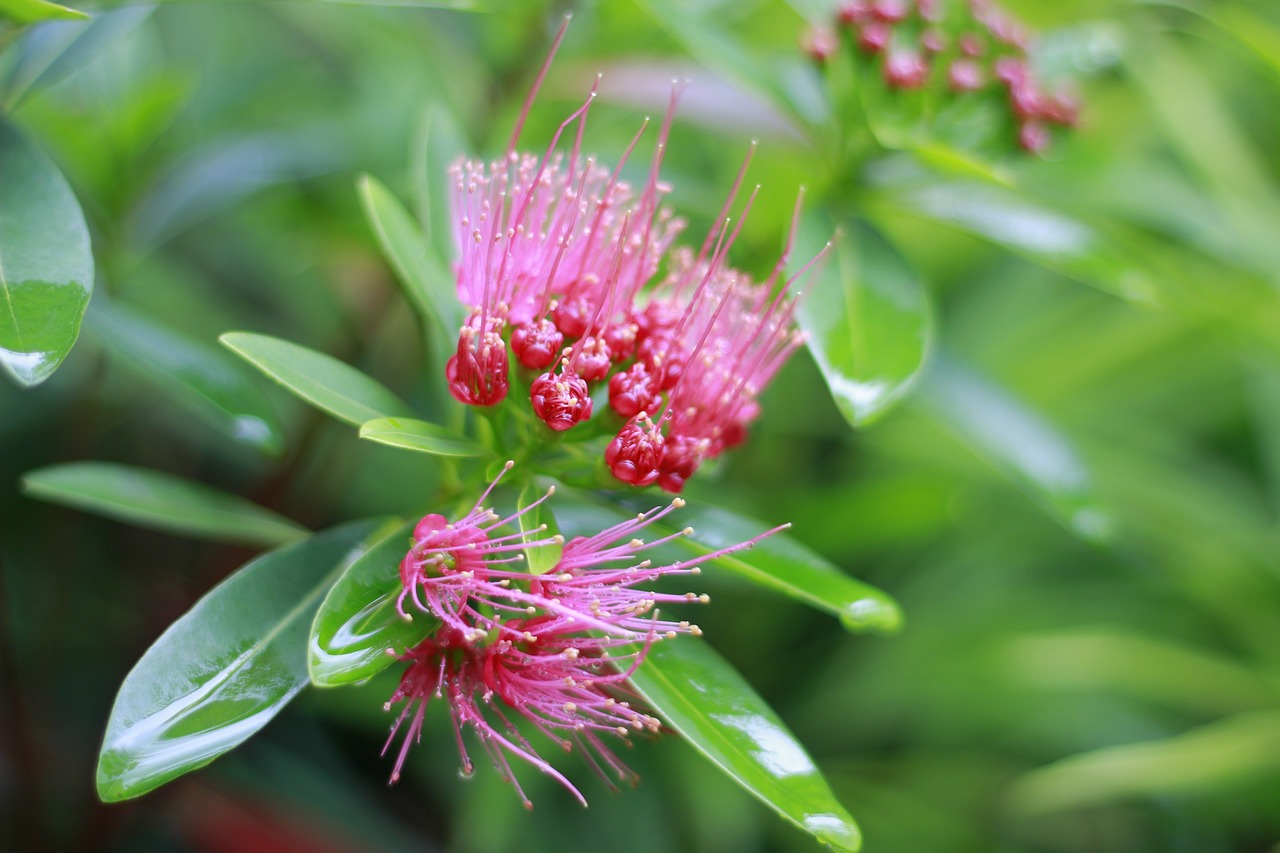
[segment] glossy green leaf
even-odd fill
[[[709,563],[761,586],[779,592],[839,618],[844,627],[851,631],[893,632],[901,626],[902,614],[898,604],[886,593],[850,577],[782,531],[759,541],[752,548],[714,559]],[[655,554],[655,559],[684,559],[700,556],[756,537],[770,526],[718,507],[692,503],[670,517],[671,526],[658,522],[647,527],[647,538],[665,537],[677,531],[676,523],[694,527],[694,535],[677,538],[663,557]],[[633,515],[628,509],[589,499],[571,490],[561,488],[553,499],[552,509],[566,537],[590,535]]]
[[[409,606],[413,620],[404,620],[397,611],[397,600],[403,588],[400,576],[400,564],[412,543],[415,521],[397,527],[347,568],[332,586],[320,606],[312,623],[308,645],[307,663],[312,683],[321,686],[336,686],[364,680],[391,665],[397,659],[386,651],[393,648],[398,654],[415,646],[434,631],[439,622]]]
[[[453,275],[428,242],[421,228],[397,199],[378,180],[366,175],[359,180],[359,192],[366,215],[382,249],[398,275],[409,298],[424,319],[435,330],[437,349],[453,344],[463,321],[463,310],[456,293]]]
[[[104,802],[134,798],[207,763],[243,742],[273,718],[308,681],[305,650],[308,626],[324,593],[349,562],[363,552],[363,542],[382,522],[368,520],[350,523],[256,558],[208,593],[165,631],[127,676],[116,699],[107,728],[97,772],[97,791]]]
[[[28,24],[51,19],[83,19],[88,17],[84,12],[44,0],[0,0],[0,19],[6,18],[20,24]]]
[[[1138,797],[1188,796],[1219,793],[1227,788],[1273,779],[1280,770],[1280,713],[1270,710],[1233,716],[1167,739],[1110,747],[1067,758],[1023,776],[1010,789],[1007,800],[1013,809],[1024,814],[1040,814],[1095,807]]]
[[[106,347],[113,357],[120,359],[137,374],[178,400],[227,436],[273,454],[283,451],[284,438],[277,416],[261,390],[246,373],[241,363],[224,351],[184,336],[123,306],[99,302],[88,315],[88,328]]]
[[[686,637],[654,644],[644,662],[631,679],[636,689],[667,723],[740,786],[789,821],[837,850],[856,851],[861,847],[860,829],[834,796],[818,768],[797,739],[737,671],[704,642]]]
[[[798,310],[809,348],[841,413],[854,426],[868,424],[909,393],[918,379],[930,347],[932,325],[926,295],[921,282],[895,248],[882,235],[863,223],[853,222],[835,244],[836,258],[829,259],[824,280],[811,284]],[[810,258],[813,252],[802,252],[801,257]]]
[[[332,357],[303,346],[265,335],[237,332],[221,335],[221,342],[295,395],[337,418],[356,426],[375,419],[410,414],[408,406],[382,385],[358,370]]]
[[[82,462],[55,465],[27,473],[23,479],[24,489],[30,496],[80,509],[141,526],[213,540],[270,546],[292,542],[307,534],[306,529],[284,517],[249,501],[202,484],[159,472],[119,464],[99,462]]]
[[[441,426],[425,421],[409,418],[380,418],[361,424],[360,437],[380,443],[439,456],[458,457],[477,457],[486,455],[488,451],[483,446],[460,434]]]
[[[532,510],[524,511],[548,493],[529,482],[522,490],[518,499],[518,508],[522,513],[518,520],[521,532],[531,534],[530,541],[546,539],[560,534],[558,524],[547,501],[537,504]],[[563,555],[563,541],[558,541],[540,545],[525,546],[524,551],[529,571],[535,574],[543,574],[556,566]],[[547,500],[555,500],[553,496]]]
[[[1011,475],[1059,521],[1079,536],[1094,542],[1108,539],[1113,521],[1095,496],[1093,478],[1071,443],[1051,424],[997,384],[951,359],[938,358],[918,397],[928,410],[980,455]]]
[[[85,219],[70,188],[52,161],[12,126],[0,118],[0,363],[22,386],[41,383],[55,371],[75,343],[93,286],[94,266]]]

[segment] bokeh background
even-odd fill
[[[22,473],[60,460],[111,460],[172,472],[248,496],[310,526],[416,506],[437,482],[431,461],[369,444],[262,383],[288,427],[281,448],[233,440],[165,363],[165,334],[214,348],[218,334],[235,328],[283,336],[355,363],[413,402],[429,404],[428,360],[419,328],[363,217],[354,185],[369,172],[413,206],[436,165],[423,157],[424,116],[448,114],[469,151],[499,151],[563,10],[576,17],[524,137],[537,148],[603,70],[586,147],[613,160],[646,114],[660,113],[672,77],[693,78],[664,169],[679,212],[705,231],[752,137],[761,141],[752,175],[764,188],[732,261],[762,274],[777,256],[797,185],[808,184],[816,205],[863,213],[888,234],[925,283],[932,331],[928,362],[912,395],[884,417],[854,431],[840,415],[807,353],[797,356],[771,388],[752,441],[687,492],[795,527],[795,535],[851,573],[896,595],[908,619],[897,637],[854,636],[797,604],[705,574],[715,601],[700,624],[804,741],[864,831],[869,852],[1280,851],[1280,156],[1280,16],[1270,1],[1007,3],[1081,80],[1083,124],[1047,158],[1003,162],[1017,191],[932,209],[906,190],[968,186],[904,153],[852,181],[811,130],[823,124],[822,83],[798,48],[807,20],[831,14],[819,0],[614,0],[574,3],[512,2],[472,11],[315,2],[195,3],[93,7],[93,19],[8,32],[0,65],[9,117],[54,156],[86,210],[98,263],[97,290],[80,343],[54,378],[31,390],[0,382],[0,843],[15,851],[812,850],[814,841],[775,818],[673,737],[642,744],[627,756],[644,783],[616,795],[588,782],[586,812],[546,778],[523,774],[536,808],[527,814],[492,772],[461,782],[443,714],[435,713],[400,785],[387,789],[385,678],[358,689],[307,692],[242,749],[140,800],[104,807],[92,791],[97,749],[118,683],[161,630],[252,552],[144,531],[23,497]],[[754,84],[774,73],[787,104]],[[121,327],[113,305],[144,325]]]

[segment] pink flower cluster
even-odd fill
[[[533,413],[552,430],[565,431],[592,418],[598,389],[621,426],[605,457],[609,469],[620,481],[641,487],[654,483],[676,493],[702,462],[741,442],[759,410],[758,395],[801,340],[793,322],[792,278],[782,277],[786,253],[767,280],[759,283],[727,265],[727,254],[755,197],[753,192],[733,229],[728,216],[742,183],[742,172],[700,252],[672,248],[685,223],[661,205],[670,189],[659,177],[679,90],[674,90],[642,188],[633,187],[619,175],[646,131],[643,126],[612,171],[582,153],[583,133],[595,93],[559,126],[543,156],[516,153],[519,133],[537,90],[534,86],[503,158],[491,163],[461,160],[450,171],[458,258],[456,269],[458,296],[470,312],[446,369],[451,394],[466,405],[493,406],[507,399],[512,369],[526,371]],[[557,153],[565,134],[573,136],[567,152]]]
[[[1025,30],[989,0],[841,0],[834,27],[813,27],[802,39],[803,48],[817,61],[825,63],[840,49],[839,32],[847,33],[862,55],[878,58],[884,83],[891,89],[908,90],[937,84],[957,96],[1001,88],[1016,126],[1018,145],[1030,153],[1043,153],[1051,143],[1051,127],[1072,127],[1078,122],[1079,106],[1073,98],[1062,92],[1048,93],[1032,74],[1027,56],[1028,38]]]
[[[436,634],[398,656],[409,664],[386,707],[405,702],[383,751],[385,755],[401,728],[407,726],[390,781],[399,779],[410,745],[420,739],[425,709],[432,697],[442,697],[449,709],[465,776],[474,770],[462,736],[469,727],[504,778],[512,783],[527,808],[531,805],[512,772],[511,757],[527,763],[555,779],[585,805],[585,799],[575,786],[539,754],[516,722],[520,720],[561,748],[578,751],[607,784],[610,770],[621,781],[636,781],[605,739],[625,739],[632,731],[659,731],[659,720],[632,707],[626,682],[655,642],[684,633],[701,635],[697,625],[660,618],[659,605],[708,601],[706,595],[661,593],[635,588],[663,577],[699,574],[694,561],[655,566],[638,555],[692,532],[689,528],[645,543],[638,534],[683,505],[680,499],[607,528],[596,535],[564,541],[540,528],[522,533],[499,532],[554,492],[507,519],[482,506],[497,478],[469,512],[455,523],[435,514],[425,516],[414,529],[414,544],[401,563],[400,614],[410,617],[406,604],[441,622]],[[534,575],[522,565],[524,549],[560,545],[563,553],[554,568]],[[712,559],[750,546],[781,528],[702,557]]]

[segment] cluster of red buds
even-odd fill
[[[645,528],[684,506],[682,498],[591,535],[566,541],[541,527],[517,533],[500,532],[548,498],[551,492],[512,517],[502,518],[482,505],[497,479],[466,515],[453,523],[438,514],[425,515],[415,527],[412,546],[401,563],[402,592],[398,604],[402,617],[420,611],[441,623],[435,634],[409,650],[387,650],[407,664],[399,686],[385,707],[406,701],[383,751],[388,751],[398,732],[408,724],[390,781],[398,781],[411,744],[420,739],[426,705],[437,696],[449,707],[465,777],[474,771],[462,734],[470,728],[504,779],[512,783],[527,808],[530,804],[511,769],[513,757],[553,777],[586,806],[580,790],[541,756],[515,722],[521,720],[565,750],[578,751],[608,785],[610,772],[620,781],[636,781],[607,741],[627,738],[633,732],[658,732],[658,719],[635,708],[626,682],[656,642],[682,634],[700,635],[696,624],[662,619],[658,608],[668,604],[707,602],[705,593],[662,593],[635,588],[666,577],[698,574],[692,561],[658,566],[638,555],[693,532],[690,528],[646,542],[639,538]],[[526,548],[562,546],[561,557],[549,571],[535,575],[519,564]],[[783,528],[778,528],[700,558],[706,561],[745,548]]]
[[[1074,127],[1080,110],[1075,99],[1064,92],[1048,92],[1032,73],[1028,55],[1028,37],[1025,29],[989,0],[841,0],[832,25],[812,28],[802,39],[804,49],[816,62],[827,63],[842,45],[842,33],[864,59],[878,65],[885,85],[892,90],[937,89],[956,97],[986,92],[1001,92],[1016,126],[1018,146],[1031,153],[1042,153],[1050,146],[1052,127]]]
[[[748,425],[759,413],[758,395],[801,340],[793,321],[792,289],[799,276],[783,275],[798,221],[799,203],[786,250],[769,277],[761,283],[727,265],[727,255],[756,196],[753,191],[732,229],[730,215],[750,160],[749,155],[719,216],[698,252],[672,246],[686,224],[661,205],[670,187],[658,178],[680,89],[674,89],[643,187],[635,189],[619,175],[645,132],[647,120],[612,171],[582,153],[583,132],[596,91],[560,125],[543,156],[516,153],[517,139],[537,90],[534,86],[503,158],[490,163],[461,160],[450,169],[458,259],[456,269],[458,296],[470,312],[446,369],[451,394],[466,405],[493,406],[507,399],[512,368],[527,372],[531,411],[553,431],[563,432],[593,418],[596,390],[622,425],[606,452],[606,464],[617,480],[642,487],[655,483],[677,494],[700,464],[744,440]],[[566,134],[573,136],[567,152],[556,151]]]

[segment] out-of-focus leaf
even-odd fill
[[[927,409],[982,457],[1016,477],[1019,483],[1069,530],[1090,541],[1106,541],[1112,525],[1109,513],[1098,503],[1090,473],[1066,437],[1004,389],[952,359],[937,357],[918,397]]]
[[[0,0],[0,18],[7,18],[20,24],[28,24],[51,19],[81,19],[89,17],[83,12],[44,0]]]
[[[1227,718],[1168,739],[1111,747],[1068,758],[1022,776],[1009,791],[1008,801],[1013,810],[1025,814],[1042,814],[1109,804],[1136,797],[1182,795],[1216,792],[1274,776],[1280,769],[1280,712],[1260,711]]]
[[[219,337],[222,343],[293,393],[309,403],[343,421],[359,427],[367,421],[410,413],[408,406],[382,385],[358,370],[332,357],[303,346],[265,335],[232,331]]]
[[[140,204],[134,217],[135,239],[144,245],[156,245],[267,187],[332,171],[342,165],[341,131],[330,123],[317,123],[303,129],[286,132],[258,132],[213,140],[180,160]]]
[[[879,197],[875,204],[889,210],[933,220],[989,240],[1046,267],[1128,299],[1148,303],[1156,301],[1157,288],[1141,263],[1122,247],[1107,239],[1098,229],[1063,212],[1046,207],[1009,189],[986,183],[933,181],[925,185],[898,188]]]
[[[378,180],[366,175],[359,181],[359,193],[368,219],[386,256],[396,271],[410,299],[425,320],[434,327],[437,355],[447,355],[450,344],[455,340],[463,320],[462,309],[454,288],[454,279],[447,267],[430,247],[420,228],[398,200]]]
[[[434,252],[436,265],[441,266],[439,259],[451,257],[455,251],[450,199],[449,165],[469,149],[455,118],[440,104],[433,104],[424,115],[419,129],[413,166],[416,199],[421,228]],[[373,179],[367,177],[361,186],[362,197],[372,198],[377,191],[364,185]],[[366,200],[367,210],[371,210],[373,204]],[[441,291],[447,291],[448,287],[441,287]]]
[[[1130,696],[1188,712],[1233,713],[1277,704],[1277,693],[1258,674],[1232,661],[1196,648],[1124,631],[1100,628],[1020,636],[1010,640],[1005,658],[1015,680],[1046,689],[1069,691],[1100,691],[1112,696]]]
[[[100,303],[88,314],[88,329],[101,340],[112,355],[122,360],[139,375],[189,405],[191,409],[229,437],[254,446],[270,454],[278,454],[284,448],[284,438],[276,415],[263,393],[245,373],[240,363],[223,351],[183,336],[117,304]]]
[[[412,620],[402,619],[397,610],[397,600],[403,589],[399,566],[412,543],[415,521],[397,527],[347,568],[330,589],[320,606],[311,627],[307,659],[311,682],[319,686],[334,686],[352,683],[368,678],[395,662],[396,658],[386,652],[392,648],[398,655],[415,646],[432,633],[439,623],[410,604],[405,612],[412,613]]]
[[[368,520],[343,525],[255,559],[208,593],[157,640],[125,679],[113,707],[98,765],[97,790],[103,801],[115,801],[136,797],[203,765],[243,742],[274,717],[308,682],[305,647],[308,628],[321,597],[350,561],[363,552],[365,539],[383,522]]]
[[[928,353],[931,336],[930,313],[922,284],[895,248],[879,233],[863,223],[848,223],[849,232],[838,239],[826,279],[811,286],[799,308],[801,326],[806,332],[808,346],[842,415],[855,427],[871,422],[909,392],[917,380]]]
[[[30,386],[44,381],[57,369],[76,341],[93,286],[94,266],[87,227],[77,200],[54,163],[11,125],[0,119],[0,363],[21,385]]]
[[[440,456],[457,457],[475,457],[487,455],[488,451],[481,445],[464,436],[446,428],[429,422],[410,418],[380,418],[361,424],[359,437],[380,443]]]
[[[16,60],[6,76],[4,99],[11,109],[26,98],[57,83],[79,68],[84,68],[100,49],[133,32],[151,13],[153,6],[140,4],[110,11],[95,13],[91,20],[60,21],[48,23],[25,33],[22,41],[15,46]]]
[[[838,617],[846,630],[889,632],[899,629],[903,618],[898,604],[886,593],[852,578],[786,534],[777,532],[749,548],[708,562],[762,586],[781,593]],[[702,504],[687,506],[671,520],[693,526],[695,534],[676,538],[667,553],[696,558],[751,539],[768,529],[768,525],[737,515],[722,508]],[[568,537],[597,533],[603,528],[634,516],[628,509],[588,499],[571,489],[558,490],[552,509],[563,533]],[[669,536],[679,528],[659,522],[648,525],[646,534],[652,538]]]
[[[525,510],[546,494],[532,483],[528,483],[522,490],[518,499],[518,510],[522,513],[518,520],[521,531],[530,535],[530,540],[534,541],[554,537],[560,533],[557,522],[546,500],[529,510]],[[547,544],[525,547],[524,552],[529,570],[532,574],[543,574],[556,566],[563,555],[563,542],[552,542]]]
[[[202,484],[154,471],[111,463],[83,462],[61,464],[29,472],[23,479],[25,491],[31,496],[146,527],[219,541],[271,546],[289,543],[307,534],[305,528],[261,506]]]
[[[833,795],[825,779],[798,740],[736,670],[704,642],[686,638],[655,643],[631,681],[642,696],[670,726],[739,785],[790,822],[837,850],[856,851],[861,847],[861,836],[855,821]]]

